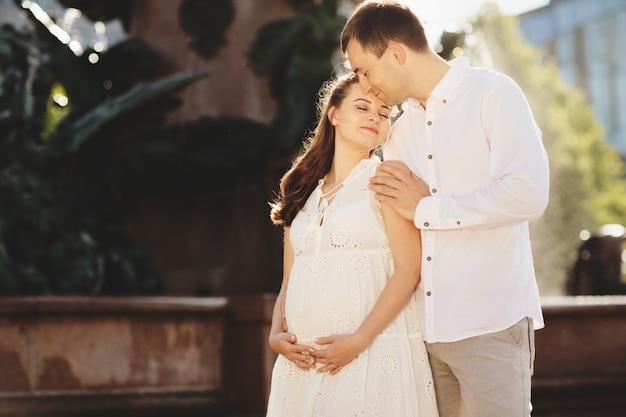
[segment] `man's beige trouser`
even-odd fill
[[[452,343],[426,343],[434,380],[440,417],[528,417],[532,408],[530,400],[534,355],[534,332],[531,319],[525,318],[509,328],[499,332],[473,337]]]

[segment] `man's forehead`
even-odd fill
[[[367,49],[358,42],[353,40],[349,42],[345,52],[345,56],[349,59],[352,65],[356,65],[355,61],[360,63],[365,61],[376,60],[377,58],[374,54],[371,49]]]
[[[345,54],[347,58],[344,63],[344,66],[349,70],[358,74],[362,69],[363,61],[365,52],[360,44],[353,40],[348,43]]]

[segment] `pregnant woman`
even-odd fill
[[[284,271],[283,282],[275,305],[269,341],[271,347],[279,355],[274,365],[267,417],[340,417],[363,416],[399,417],[437,417],[433,383],[425,348],[419,327],[413,293],[420,280],[421,248],[419,230],[389,207],[376,201],[367,186],[381,160],[374,153],[387,137],[392,109],[376,96],[362,92],[356,75],[351,73],[327,82],[320,91],[318,125],[280,184],[280,194],[272,205],[271,217],[273,222],[284,227]]]

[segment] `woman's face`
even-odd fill
[[[329,109],[329,119],[335,128],[335,136],[336,146],[345,146],[353,148],[357,151],[362,151],[368,154],[382,144],[389,132],[391,108],[380,99],[372,94],[363,94],[357,82],[348,87],[348,93],[339,107],[333,107]]]

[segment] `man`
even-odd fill
[[[392,206],[404,217],[412,220],[422,234],[422,278],[416,293],[423,336],[426,342],[437,394],[440,417],[525,417],[530,415],[530,386],[534,356],[534,330],[544,326],[531,252],[528,221],[542,215],[548,203],[549,167],[541,136],[523,93],[510,77],[491,71],[470,67],[462,57],[446,62],[430,49],[422,24],[406,6],[390,1],[366,1],[358,6],[344,27],[340,44],[365,93],[372,92],[391,106],[407,101],[405,112],[395,123],[384,149],[384,162],[369,184],[379,200]]]

